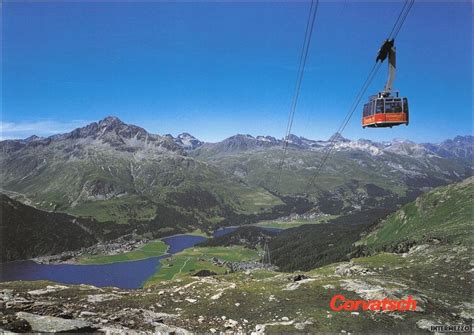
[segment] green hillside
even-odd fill
[[[398,211],[392,214],[385,220],[372,232],[358,243],[374,249],[381,249],[396,245],[404,242],[417,243],[428,241],[437,241],[468,245],[472,245],[473,239],[472,231],[473,225],[472,199],[474,187],[474,178],[472,177],[459,183],[437,188],[420,196],[417,200],[404,206]]]
[[[388,208],[395,209],[396,204],[404,204],[415,199],[426,188],[444,185],[461,180],[458,176],[462,178],[470,176],[466,168],[466,163],[428,155],[420,157],[388,151],[375,155],[369,151],[355,149],[337,150],[332,153],[315,183],[309,183],[326,152],[321,149],[303,149],[290,147],[287,152],[280,179],[281,147],[275,146],[242,151],[216,152],[215,148],[208,149],[204,146],[191,154],[198,160],[207,162],[229,175],[237,176],[248,185],[260,186],[279,194],[294,196],[298,195],[307,197],[311,201],[324,213],[338,215],[357,209]]]
[[[24,195],[36,207],[52,211],[64,212],[79,216],[92,217],[100,221],[113,221],[119,223],[128,223],[132,221],[150,221],[157,217],[163,217],[163,207],[168,211],[174,211],[187,217],[187,225],[206,226],[218,223],[230,214],[241,215],[251,215],[271,211],[274,206],[283,204],[281,200],[258,186],[248,186],[234,178],[230,178],[210,165],[182,155],[178,152],[160,151],[131,152],[115,150],[100,142],[84,145],[75,144],[78,141],[67,141],[32,147],[26,147],[22,150],[0,156],[2,188],[6,190]]]

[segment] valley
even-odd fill
[[[257,249],[241,246],[245,231],[235,230],[216,238],[228,246],[207,247],[195,246],[185,249],[162,261],[163,272],[159,271],[146,282],[143,289],[130,290],[82,285],[58,285],[42,281],[0,283],[2,299],[7,309],[2,319],[4,329],[15,329],[18,325],[42,327],[36,320],[37,315],[45,315],[44,319],[60,317],[66,328],[74,326],[62,316],[67,315],[80,322],[81,327],[105,331],[123,331],[129,329],[145,331],[208,332],[233,331],[258,332],[294,332],[299,331],[362,332],[369,328],[381,332],[394,329],[404,332],[429,332],[430,326],[440,324],[467,324],[472,319],[474,311],[469,298],[473,282],[471,254],[472,236],[465,230],[472,228],[471,213],[464,209],[472,194],[474,179],[470,178],[460,183],[434,189],[375,224],[354,243],[343,243],[352,246],[352,253],[369,248],[370,254],[363,256],[352,256],[346,260],[334,260],[325,265],[302,271],[277,271],[258,268],[233,272],[217,264],[212,260],[237,261],[259,260]],[[410,295],[417,300],[417,310],[413,312],[334,312],[329,309],[329,301],[334,294],[342,294],[349,299],[377,299],[388,298],[399,299]],[[276,258],[279,253],[277,241],[281,238],[289,238],[299,231],[310,238],[306,230],[327,225],[323,223],[292,228],[270,238],[272,255]],[[418,219],[419,210],[431,221],[429,238],[423,232],[424,222]],[[460,208],[441,220],[434,220],[456,204]],[[385,232],[395,226],[406,230],[386,236]],[[322,238],[313,242],[327,244],[332,241]],[[336,228],[347,223],[331,223]],[[231,238],[232,234],[240,237],[236,239]],[[304,246],[304,239],[297,239]]]
[[[352,141],[337,135],[336,151],[315,186],[307,183],[330,141],[314,141],[292,135],[286,164],[283,168],[281,183],[276,183],[282,141],[266,136],[237,135],[217,143],[204,143],[187,133],[176,136],[151,134],[139,127],[126,124],[113,116],[65,134],[42,138],[1,141],[2,219],[2,268],[0,288],[0,329],[15,331],[47,331],[45,324],[57,324],[56,330],[118,332],[130,330],[149,332],[286,332],[363,332],[368,329],[384,332],[390,330],[428,332],[432,324],[467,324],[473,317],[473,305],[467,298],[472,287],[472,173],[472,136],[459,137],[436,144],[421,144],[400,140],[384,143],[362,140]],[[336,294],[342,294],[349,299],[400,299],[410,295],[419,302],[415,312],[332,312],[328,302]]]

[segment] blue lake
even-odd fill
[[[90,284],[98,287],[111,286],[129,289],[138,288],[151,276],[160,268],[160,260],[168,255],[158,257],[154,257],[142,260],[134,261],[120,262],[111,264],[91,265],[57,264],[39,264],[30,260],[12,262],[0,264],[0,281],[29,280],[48,280],[60,283],[71,284]],[[175,235],[161,239],[169,246],[168,254],[174,254],[191,247],[205,240],[205,237],[192,235]],[[214,237],[222,236],[236,230],[239,227],[229,227],[216,230],[213,234]],[[275,230],[272,228],[265,228],[268,230]]]
[[[175,235],[168,237],[162,238],[162,242],[163,241],[169,246],[168,253],[173,254],[177,253],[187,248],[189,248],[203,241],[207,240],[207,238],[201,236],[189,235]]]
[[[168,256],[155,257],[136,261],[119,262],[111,264],[89,265],[57,264],[39,264],[31,260],[10,262],[8,263],[0,264],[0,281],[27,280],[48,280],[61,283],[72,284],[88,284],[100,287],[111,286],[122,288],[138,288],[152,275],[160,268],[160,259]],[[168,253],[173,254],[195,245],[205,240],[205,237],[190,235],[176,235],[161,239],[169,246]]]
[[[47,264],[39,264],[30,260],[5,263],[0,266],[1,270],[0,277],[0,281],[27,280],[48,280],[60,283],[73,284],[88,284],[100,287],[107,286],[112,286],[122,288],[137,288],[159,268],[161,256],[150,258],[144,260],[97,265]]]
[[[228,227],[220,228],[214,231],[213,233],[213,237],[219,237],[230,233],[239,228],[235,226],[236,227]]]

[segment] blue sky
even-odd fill
[[[189,132],[206,141],[218,141],[237,133],[284,137],[309,6],[309,1],[267,2],[101,2],[44,2],[38,3],[5,1],[2,10],[2,138],[15,138],[64,132],[111,114],[158,134]],[[411,125],[385,129],[362,129],[360,125],[361,105],[344,132],[345,137],[384,140],[400,137],[422,142],[436,142],[448,138],[472,133],[472,48],[471,3],[467,1],[417,1],[396,41],[398,72],[394,87],[409,98],[411,106]],[[347,0],[321,3],[317,17],[292,133],[315,139],[327,138],[337,129],[373,64],[378,48],[391,29],[403,2],[375,1],[364,3]],[[373,94],[381,89],[386,78],[386,63],[365,95]]]

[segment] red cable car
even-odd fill
[[[370,97],[368,103],[364,105],[362,123],[362,127],[391,127],[403,124],[408,125],[409,121],[408,99],[405,97],[399,97],[398,92],[395,92],[395,96],[390,95],[386,97],[380,94]]]
[[[403,124],[408,125],[409,119],[408,99],[405,97],[400,97],[399,92],[395,92],[392,95],[392,85],[395,77],[396,63],[396,51],[394,45],[394,39],[390,40],[386,40],[379,51],[375,62],[381,61],[382,62],[388,57],[389,75],[383,91],[369,98],[369,102],[364,105],[362,119],[362,124],[363,128],[368,127],[376,128],[381,127],[391,127]]]

